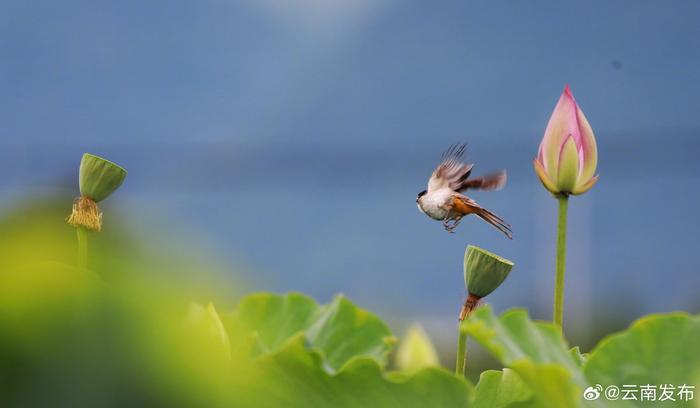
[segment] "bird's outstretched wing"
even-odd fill
[[[449,188],[454,191],[458,191],[462,185],[470,175],[473,164],[466,164],[461,161],[466,148],[466,143],[459,145],[453,145],[446,151],[442,154],[442,161],[433,172],[428,184],[428,193],[444,188]]]
[[[501,171],[470,179],[464,180],[457,191],[462,192],[469,189],[488,190],[499,190],[505,185],[507,178],[505,169]]]
[[[512,239],[512,233],[511,226],[501,218],[492,212],[484,208],[470,198],[460,194],[454,194],[453,197],[452,207],[454,211],[462,215],[474,214],[486,221],[506,235],[510,239]]]

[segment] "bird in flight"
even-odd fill
[[[427,190],[421,191],[418,195],[416,201],[419,210],[434,220],[442,221],[445,230],[452,233],[459,224],[462,218],[470,214],[474,214],[489,223],[502,232],[510,239],[512,239],[512,232],[509,224],[495,214],[481,206],[463,193],[469,190],[497,190],[503,187],[506,181],[506,174],[505,170],[475,178],[469,178],[474,165],[461,162],[467,145],[452,145],[442,156],[442,160],[430,177]]]

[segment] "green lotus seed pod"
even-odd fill
[[[80,166],[79,177],[79,182],[80,192],[83,197],[87,197],[96,202],[102,201],[118,188],[124,180],[127,174],[126,170],[120,166],[107,160],[91,154],[85,153],[82,158]]]
[[[507,277],[515,263],[476,246],[469,245],[465,253],[464,264],[464,268],[465,284],[469,293],[482,298],[488,295],[496,289]]]

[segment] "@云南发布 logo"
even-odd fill
[[[601,392],[603,389],[602,385],[597,384],[594,386],[590,386],[584,390],[583,395],[584,399],[587,400],[596,400],[600,398]]]
[[[609,401],[614,401],[618,400],[627,401],[668,401],[670,402],[681,401],[685,402],[694,400],[694,395],[695,385],[689,384],[672,384],[664,383],[662,384],[643,384],[637,385],[633,384],[611,385],[604,386],[600,384],[596,384],[588,387],[584,390],[582,395],[585,400],[592,401],[604,398]]]

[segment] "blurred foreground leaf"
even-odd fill
[[[237,342],[244,342],[252,346],[251,351],[254,355],[279,350],[293,336],[302,331],[308,346],[324,355],[329,370],[333,371],[338,369],[352,357],[365,356],[372,358],[381,366],[385,365],[388,352],[396,341],[387,325],[374,315],[363,309],[357,307],[343,296],[336,296],[330,304],[321,306],[309,297],[298,293],[291,293],[287,295],[278,295],[267,293],[248,295],[239,305],[233,313],[226,318],[229,335]]]
[[[386,355],[395,341],[386,325],[374,315],[355,306],[341,295],[327,305],[319,305],[308,297],[298,294],[281,295],[256,294],[245,298],[234,312],[223,319],[235,347],[242,347],[252,359],[246,369],[246,375],[238,377],[239,389],[248,391],[244,396],[246,406],[267,407],[430,407],[434,406],[467,407],[472,389],[468,382],[441,368],[426,368],[410,372],[385,372]]]
[[[461,327],[508,367],[502,371],[486,371],[474,391],[468,382],[439,367],[417,368],[434,359],[419,335],[407,338],[402,372],[387,372],[387,356],[396,342],[385,322],[341,296],[324,306],[301,294],[256,294],[246,297],[232,313],[219,314],[211,303],[206,308],[192,301],[209,301],[218,290],[230,299],[232,291],[215,282],[199,284],[188,276],[205,277],[211,268],[194,266],[169,257],[136,256],[128,240],[102,234],[95,244],[89,270],[75,268],[75,233],[62,222],[65,209],[57,211],[27,210],[0,221],[0,389],[0,407],[347,407],[522,407],[634,406],[602,399],[588,402],[581,397],[585,387],[598,385],[700,385],[700,318],[681,313],[648,316],[633,324],[629,330],[606,339],[588,356],[568,347],[557,328],[547,323],[533,323],[522,309],[495,317],[489,308],[478,309]],[[689,407],[700,398],[686,402],[674,393],[675,402],[651,402],[645,406]]]

